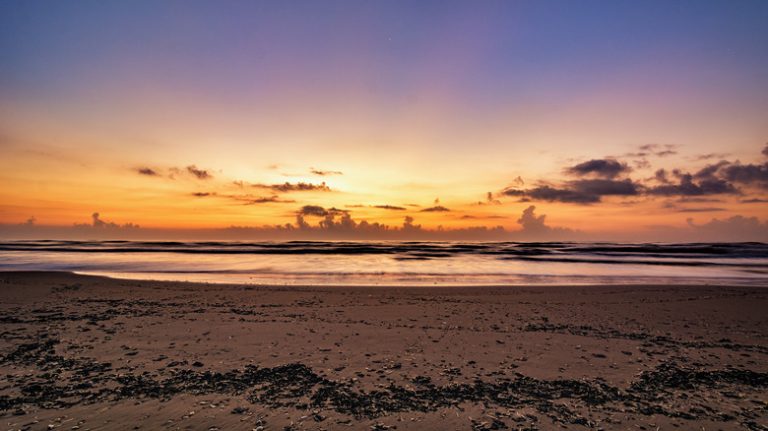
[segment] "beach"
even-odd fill
[[[768,0],[716,1],[347,1],[4,1],[0,4],[0,431],[172,430],[213,431],[540,431],[768,431]]]
[[[275,430],[389,429],[406,430],[445,429],[485,430],[498,429],[634,429],[759,430],[768,427],[768,289],[759,286],[681,285],[586,286],[267,286],[124,280],[57,272],[0,272],[0,367],[4,376],[0,394],[0,412],[5,429],[212,429]]]

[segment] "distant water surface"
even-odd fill
[[[0,241],[0,270],[52,270],[104,275],[123,278],[284,285],[503,285],[562,284],[719,283],[753,285],[768,285],[768,243],[700,243],[674,244],[466,242],[147,242],[127,241],[47,241]]]

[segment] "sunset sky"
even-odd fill
[[[640,237],[672,229],[734,222],[765,234],[768,223],[768,1],[467,1],[463,2],[199,1],[6,1],[0,3],[0,219],[6,233],[22,227],[139,224],[141,229],[184,230],[307,224],[315,227],[325,220],[403,225],[406,216],[427,229],[464,229],[481,226],[526,229],[521,217],[532,204],[544,224],[572,231]]]

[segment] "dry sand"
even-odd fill
[[[629,430],[765,430],[768,424],[768,288],[707,286],[473,287],[261,287],[122,280],[57,273],[0,273],[0,366],[3,377],[0,398],[3,429],[69,429],[372,430],[604,429]]]

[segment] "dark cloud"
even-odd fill
[[[198,197],[207,197],[215,195],[215,193],[205,192],[196,192],[191,194],[193,195],[191,196]]]
[[[328,215],[328,211],[324,207],[315,205],[306,205],[297,211],[297,215],[308,216],[317,216],[322,217]]]
[[[724,194],[740,194],[739,190],[727,179],[722,179],[718,169],[713,170],[705,168],[693,175],[675,170],[671,173],[663,169],[657,170],[653,179],[658,184],[654,186],[645,186],[628,179],[621,180],[601,179],[587,179],[566,182],[557,187],[544,185],[529,189],[507,189],[501,192],[508,196],[516,196],[534,201],[540,201],[584,204],[599,203],[604,196],[634,196],[646,194],[656,196],[700,196]],[[746,178],[739,178],[734,174],[731,178],[740,180],[732,182],[746,182]],[[751,172],[749,178],[759,178],[760,171],[756,173]]]
[[[592,175],[603,178],[614,178],[619,175],[631,171],[629,166],[614,159],[607,158],[605,159],[594,159],[566,168],[566,173],[573,175],[580,176]]]
[[[274,184],[270,185],[266,184],[254,184],[252,187],[268,189],[278,192],[298,192],[315,191],[328,192],[332,190],[329,188],[324,181],[320,184],[304,183],[305,182],[292,183],[286,182],[282,184]]]
[[[768,203],[768,199],[752,198],[753,199],[748,199],[742,200],[739,202],[747,204],[760,203]]]
[[[721,168],[730,164],[730,162],[724,160],[714,164],[708,165],[696,172],[693,176],[697,179],[715,179],[718,172]]]
[[[315,205],[304,205],[296,214],[296,225],[298,229],[305,230],[313,230],[312,226],[304,218],[308,216],[322,217],[322,219],[317,226],[321,230],[354,230],[356,223],[352,218],[349,211],[336,208],[325,209],[324,207]],[[340,217],[340,221],[336,221],[336,217]]]
[[[420,210],[422,212],[448,212],[452,210],[440,205],[436,205],[436,206],[431,207]]]
[[[191,165],[186,167],[187,172],[191,174],[197,178],[198,179],[203,180],[207,180],[213,178],[213,176],[206,170],[200,169],[195,166],[196,165]]]
[[[401,211],[406,209],[405,207],[389,205],[374,205],[373,207],[375,208],[389,210]]]
[[[344,175],[341,171],[323,170],[312,168],[311,167],[310,171],[312,174],[320,176],[340,175]]]
[[[659,169],[655,172],[654,177],[654,179],[658,182],[664,184],[668,184],[672,181],[669,179],[668,172],[664,169]]]
[[[585,204],[596,203],[600,201],[600,196],[584,194],[573,190],[562,188],[556,188],[546,185],[525,190],[519,189],[505,189],[502,193],[508,196],[517,196],[522,198],[521,201],[528,201],[532,200],[552,202],[574,203]]]
[[[768,189],[768,162],[761,165],[749,164],[745,165],[739,164],[731,164],[721,168],[721,173],[723,177],[729,181],[746,185],[756,186],[764,189]]]
[[[527,189],[517,186],[508,187],[501,192],[502,195],[518,197],[520,202],[539,201],[585,204],[599,203],[603,196],[630,196],[641,195],[648,196],[687,197],[721,195],[738,195],[742,193],[739,187],[768,189],[768,162],[761,164],[745,164],[723,160],[705,166],[692,174],[679,169],[657,169],[654,176],[642,182],[636,182],[628,178],[621,180],[614,179],[629,168],[612,158],[595,159],[566,168],[565,172],[572,175],[598,177],[563,182],[555,185],[545,184]],[[656,144],[641,146],[642,151],[658,153],[672,151],[671,146],[665,146],[663,150]]]
[[[679,182],[675,184],[665,184],[649,188],[648,193],[652,195],[669,196],[694,196],[724,194],[738,194],[739,192],[734,186],[726,181],[715,178],[707,178],[697,182],[693,178],[692,174],[681,174],[679,177]]]
[[[596,179],[583,180],[573,181],[569,183],[570,187],[582,194],[601,196],[631,196],[639,194],[639,187],[629,179],[621,180]]]
[[[160,174],[156,171],[150,168],[146,167],[142,167],[140,168],[136,168],[136,172],[142,175],[149,176],[159,176]]]
[[[763,149],[762,152],[762,154],[766,157],[768,157],[768,142]]]
[[[708,165],[698,171],[694,174],[694,178],[698,179],[715,181],[720,180],[747,186],[751,186],[768,189],[768,162],[761,164],[743,164],[737,161],[733,162],[722,160],[717,163]],[[763,149],[763,154],[765,154],[767,147]]]
[[[568,182],[561,188],[557,188],[547,185],[540,186],[530,189],[525,190],[519,189],[506,189],[502,193],[509,196],[517,196],[536,201],[541,201],[586,204],[597,203],[601,201],[602,196],[631,196],[639,194],[639,186],[629,180],[587,179]]]

